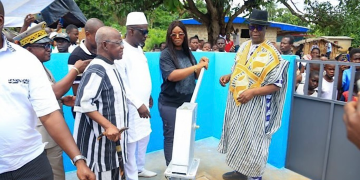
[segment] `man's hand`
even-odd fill
[[[225,87],[226,85],[230,80],[231,75],[223,75],[225,76],[221,76],[219,81],[221,85],[221,86]]]
[[[119,130],[116,126],[112,125],[110,126],[107,128],[106,128],[104,133],[103,134],[110,140],[115,142],[121,139],[121,134]]]
[[[35,17],[31,14],[30,14],[26,15],[26,16],[24,20],[24,26],[28,27],[31,23],[35,21]]]
[[[153,100],[152,96],[150,96],[149,101],[149,108],[152,108],[153,106]]]
[[[242,103],[243,104],[244,104],[251,100],[254,96],[255,95],[253,89],[248,89],[246,90],[240,94],[238,98],[237,97],[238,102]]]
[[[80,160],[76,162],[77,171],[77,175],[79,179],[80,180],[95,180],[96,178],[94,173],[89,169],[84,160]]]
[[[360,105],[359,106],[360,101],[356,102],[353,101],[348,103],[344,106],[344,112],[343,119],[346,126],[347,131],[347,135],[348,139],[352,142],[360,149]]]
[[[74,64],[74,68],[75,66],[79,71],[80,73],[84,72],[85,68],[88,66],[91,61],[92,60],[79,60]]]
[[[62,103],[67,106],[72,107],[75,105],[76,96],[68,95],[69,96],[65,96],[61,98]]]
[[[143,103],[143,106],[142,104],[138,110],[139,116],[142,118],[151,118],[150,112],[149,111],[145,105]]]

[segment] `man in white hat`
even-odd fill
[[[156,176],[156,173],[144,169],[145,161],[145,156],[151,130],[150,121],[150,114],[149,110],[152,106],[151,90],[152,86],[147,60],[141,47],[144,46],[148,31],[148,24],[145,16],[143,12],[132,12],[128,14],[126,23],[127,31],[127,35],[124,44],[124,52],[122,61],[114,61],[118,69],[124,82],[126,91],[129,109],[129,118],[128,141],[126,152],[128,156],[128,159],[124,166],[127,180],[136,180],[140,177],[151,177]]]

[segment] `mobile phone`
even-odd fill
[[[44,21],[41,13],[34,13],[36,14],[32,14],[32,15],[35,19],[37,22],[41,22]]]

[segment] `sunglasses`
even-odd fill
[[[249,25],[249,30],[254,31],[256,28],[257,30],[258,31],[262,31],[267,27],[263,25]]]
[[[180,38],[184,38],[185,36],[185,34],[184,33],[180,33],[176,34],[177,33],[173,33],[169,35],[171,36],[169,37],[174,38],[179,37]]]
[[[120,46],[123,46],[124,43],[122,42],[124,41],[116,42],[108,40],[104,41],[104,42],[116,44]]]
[[[32,47],[38,47],[43,48],[47,50],[50,50],[51,49],[51,45],[48,43],[44,44],[33,44],[29,46]]]
[[[131,29],[137,30],[143,34],[141,35],[145,35],[144,36],[148,34],[149,33],[148,29],[134,28]]]

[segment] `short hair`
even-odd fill
[[[194,37],[191,37],[189,41],[190,41],[190,44],[193,39],[197,39],[199,41],[198,37],[196,36],[192,36]]]
[[[293,42],[295,41],[293,36],[289,35],[286,35],[282,38],[288,38],[289,39],[289,43],[291,44],[295,43]]]
[[[160,48],[162,44],[165,44],[166,46],[166,42],[161,42],[159,45]]]
[[[68,35],[70,31],[74,29],[78,29],[77,26],[76,26],[72,24],[71,24],[66,27],[66,32]]]
[[[309,77],[310,78],[315,76],[319,76],[319,71],[311,71]]]
[[[313,47],[315,48],[312,48],[311,52],[313,52],[313,50],[318,50],[320,54],[320,49],[317,47]]]
[[[335,60],[339,61],[339,58],[343,56],[342,55],[341,52],[339,55],[335,57]]]
[[[320,69],[320,64],[316,63],[310,63],[309,67],[310,65],[310,70],[316,68],[316,69]]]
[[[219,36],[216,40],[216,45],[218,40],[223,40],[225,43],[226,41],[224,38],[220,37]]]
[[[360,48],[355,48],[351,49],[351,50],[349,54],[350,56],[350,60],[354,54],[359,53],[360,53]]]
[[[353,48],[354,47],[349,47],[348,49],[349,53]]]

